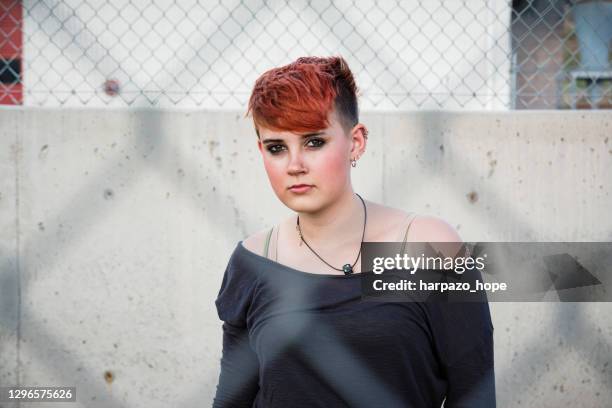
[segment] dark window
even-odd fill
[[[6,59],[0,58],[0,83],[7,84],[15,84],[20,82],[21,66],[20,59]]]

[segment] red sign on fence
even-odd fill
[[[0,105],[21,105],[23,101],[22,68],[23,42],[23,23],[22,0],[0,0]]]

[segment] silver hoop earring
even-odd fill
[[[352,167],[356,167],[357,163],[356,159],[351,159],[351,165]]]

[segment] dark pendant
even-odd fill
[[[348,275],[353,273],[353,269],[351,265],[349,264],[345,264],[342,269],[345,275]]]

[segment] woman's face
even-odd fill
[[[329,115],[329,127],[320,131],[305,133],[295,133],[287,131],[277,131],[261,128],[258,146],[262,154],[264,166],[275,194],[288,207],[297,212],[316,212],[326,207],[351,189],[350,166],[351,152],[355,144],[350,136],[346,134],[333,110]],[[291,188],[302,184],[303,188]]]

